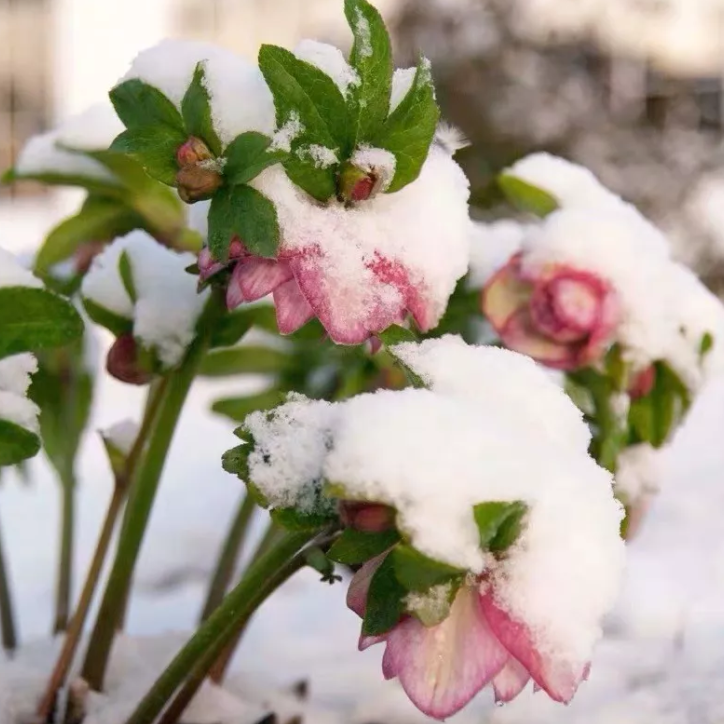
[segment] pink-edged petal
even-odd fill
[[[225,268],[225,264],[218,262],[214,260],[209,249],[204,247],[199,253],[198,258],[199,277],[201,281],[205,281]]]
[[[555,701],[567,703],[572,699],[586,670],[585,663],[575,667],[568,661],[558,659],[554,656],[542,653],[534,646],[529,629],[521,622],[515,621],[503,610],[497,606],[491,593],[481,596],[481,606],[487,620],[498,639],[517,660],[526,668],[533,679]]]
[[[384,642],[387,638],[387,634],[380,635],[374,636],[369,636],[361,635],[359,639],[358,646],[359,651],[363,651],[372,646]]]
[[[427,715],[441,720],[459,711],[502,669],[510,655],[492,632],[481,611],[478,591],[465,585],[458,593],[447,618],[442,623],[426,628],[414,617],[407,618],[388,633],[383,668],[385,675],[397,676],[403,688],[413,703]]]
[[[578,354],[579,347],[556,342],[538,333],[531,321],[527,309],[521,309],[510,318],[502,329],[497,330],[502,341],[508,348],[526,355],[547,366],[563,370],[572,370],[580,365]]]
[[[513,316],[528,305],[532,291],[531,284],[521,279],[519,272],[520,266],[520,256],[516,255],[490,279],[482,291],[482,311],[495,330],[499,333],[503,330]]]
[[[367,561],[354,575],[349,586],[346,600],[347,606],[359,616],[363,619],[365,612],[367,596],[372,577],[385,558],[387,554],[386,552]]]
[[[314,317],[314,312],[301,291],[297,283],[293,278],[276,288],[273,293],[276,312],[277,326],[281,334],[290,334],[296,331]]]
[[[370,337],[370,330],[357,309],[351,308],[346,304],[344,287],[321,271],[319,255],[311,253],[299,254],[289,259],[289,263],[302,294],[334,342],[338,344],[349,345],[361,344]],[[376,331],[380,331],[387,327],[381,326]]]
[[[288,264],[270,259],[252,258],[238,262],[234,270],[231,283],[235,283],[243,300],[247,302],[255,301],[266,296],[275,290],[280,285],[290,280],[293,276]]]
[[[515,659],[511,657],[503,668],[494,678],[492,683],[496,702],[506,703],[513,700],[525,687],[531,677],[526,668]]]

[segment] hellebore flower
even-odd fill
[[[482,309],[505,345],[514,350],[528,355],[547,366],[563,370],[572,370],[594,363],[604,354],[611,341],[619,319],[619,306],[616,293],[606,281],[593,273],[562,264],[547,265],[540,273],[532,274],[523,269],[520,254],[516,254],[489,281],[482,292]]]
[[[496,702],[509,702],[517,696],[531,679],[555,701],[567,703],[572,699],[581,681],[587,678],[589,665],[576,667],[537,647],[532,634],[525,622],[513,619],[497,599],[495,589],[486,576],[470,576],[456,593],[445,620],[427,627],[415,615],[407,615],[387,633],[379,636],[360,636],[360,651],[380,642],[387,643],[382,665],[385,679],[398,678],[407,695],[423,713],[437,719],[444,719],[460,710],[485,686],[492,684]],[[369,586],[373,575],[385,559],[383,554],[365,563],[353,578],[348,591],[347,604],[359,617],[364,617]]]

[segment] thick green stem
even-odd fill
[[[249,524],[256,506],[251,496],[247,494],[240,504],[233,520],[220,554],[201,615],[201,622],[205,621],[223,600],[232,578],[248,531]]]
[[[17,640],[13,606],[9,582],[1,536],[0,537],[0,632],[3,648],[7,651],[12,651],[16,648]]]
[[[243,617],[228,628],[224,635],[220,637],[217,643],[197,662],[183,686],[177,693],[159,720],[159,724],[177,724],[181,717],[208,675],[212,673],[214,668],[222,659],[226,651],[234,652],[236,645],[230,646],[227,641],[237,644],[253,613],[253,611]],[[303,555],[297,554],[289,563],[267,579],[259,591],[258,598],[255,604],[255,609],[259,607],[269,596],[296,572],[306,564]]]
[[[73,471],[69,470],[62,476],[61,485],[62,492],[60,553],[56,594],[56,600],[54,630],[56,634],[66,630],[70,613],[70,605],[72,584],[73,566],[75,504],[75,495],[76,483]]]
[[[214,297],[207,306],[197,328],[199,332],[180,367],[169,375],[167,386],[164,391],[145,453],[141,459],[128,501],[126,518],[119,541],[115,559],[106,586],[91,636],[81,674],[93,690],[102,690],[117,624],[123,609],[167,456],[184,403],[198,368],[208,347],[208,341],[220,309],[219,300]]]
[[[260,603],[260,593],[268,581],[294,558],[314,534],[300,532],[288,534],[249,568],[239,584],[226,596],[221,604],[185,645],[161,675],[128,720],[126,724],[152,724],[183,681],[204,657],[209,667],[216,658],[210,652],[219,655],[237,626],[248,618]]]

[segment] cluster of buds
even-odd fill
[[[176,157],[179,168],[176,179],[178,193],[182,200],[188,204],[211,198],[221,186],[223,181],[218,162],[206,144],[200,139],[192,136],[178,149]]]

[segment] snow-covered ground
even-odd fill
[[[460,724],[480,722],[482,710],[495,724],[543,724],[572,721],[589,724],[704,724],[724,721],[724,537],[721,520],[724,503],[724,447],[720,443],[724,422],[724,380],[709,385],[667,455],[662,490],[638,538],[631,544],[627,580],[605,641],[598,647],[590,678],[568,708],[550,702],[543,693],[529,692],[504,708],[494,709],[490,692],[482,693],[474,705],[451,720]],[[134,635],[182,634],[164,643],[172,649],[195,623],[220,541],[242,491],[240,482],[222,471],[218,458],[233,443],[232,425],[205,412],[217,393],[243,389],[245,382],[199,382],[192,393],[172,449],[135,582],[127,632]],[[318,583],[318,574],[305,572],[290,582],[255,619],[240,650],[229,688],[259,702],[258,679],[285,685],[309,678],[315,710],[306,720],[328,722],[427,722],[408,702],[395,681],[384,683],[380,669],[381,646],[357,653],[358,618],[344,606],[345,586]],[[59,490],[42,458],[32,463],[32,484],[25,486],[11,476],[4,477],[0,493],[0,517],[15,593],[22,642],[44,639],[50,631],[55,572]],[[81,458],[76,560],[78,573],[85,570],[110,490],[111,479],[99,438],[89,434]],[[0,207],[0,243],[15,252],[30,248],[58,211],[26,208],[22,211]],[[90,428],[105,428],[122,419],[139,415],[143,392],[102,377]],[[14,689],[6,671],[0,679],[0,701]],[[154,658],[144,655],[146,680],[154,676]],[[170,651],[157,651],[159,663]],[[38,657],[28,650],[28,661]]]

